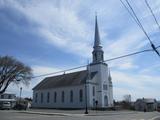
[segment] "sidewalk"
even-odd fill
[[[88,114],[84,114],[85,110],[62,110],[46,109],[29,109],[31,110],[22,111],[18,111],[16,110],[12,112],[16,112],[20,113],[33,114],[46,115],[65,116],[108,116],[113,115],[128,114],[136,114],[139,112],[133,111],[99,111],[91,110],[87,111],[89,112]]]

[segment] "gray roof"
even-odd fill
[[[146,98],[145,97],[144,102],[149,103],[153,103],[157,100],[150,98]]]
[[[143,98],[141,99],[137,99],[137,101],[142,101],[146,103],[155,103],[156,101],[156,99],[150,98]]]
[[[62,87],[71,86],[79,85],[84,84],[86,79],[87,79],[87,70],[82,70],[84,71],[80,71],[72,73],[65,74],[56,76],[48,77],[43,80],[37,85],[32,89],[34,90],[40,90],[54,88]],[[94,77],[96,73],[92,73],[91,76],[92,79]]]

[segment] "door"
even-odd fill
[[[106,96],[108,95],[104,96],[104,105],[107,106],[108,106],[108,96]]]

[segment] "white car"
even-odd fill
[[[0,109],[9,109],[7,110],[11,109],[11,104],[12,103],[8,102],[4,101],[6,102],[1,102],[0,105]]]

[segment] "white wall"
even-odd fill
[[[98,72],[96,76],[95,80],[91,80],[96,82],[94,83],[97,83],[96,88],[96,98],[98,101],[98,107],[109,107],[113,106],[113,92],[112,88],[109,87],[109,83],[108,76],[109,76],[108,72],[108,68],[107,64],[101,63],[99,64],[91,64],[90,68],[87,69],[91,72],[97,71]],[[104,97],[107,96],[108,98],[108,106],[105,105]],[[108,85],[107,86],[107,90],[104,90],[103,87],[104,84]]]
[[[85,90],[84,85],[80,85],[82,86],[75,86],[67,87],[52,89],[44,90],[34,91],[33,94],[33,102],[32,106],[34,107],[38,107],[55,108],[84,108],[85,106]],[[79,90],[82,89],[83,91],[83,100],[81,103],[79,100]],[[64,96],[65,99],[63,103],[61,100],[61,96],[63,90],[65,94],[65,98]],[[73,102],[70,102],[70,93],[71,89],[73,92]],[[57,99],[56,104],[54,101],[54,92],[57,92]],[[47,95],[48,91],[50,94],[50,100],[48,104],[47,102]],[[38,95],[37,104],[35,101],[35,94],[38,93]],[[41,103],[41,93],[43,93],[43,103]]]
[[[33,91],[33,107],[37,107],[56,108],[85,108],[85,85],[80,85],[78,86],[71,86],[45,90]],[[87,101],[88,107],[92,108],[95,107],[95,102],[94,104],[93,99],[98,101],[98,107],[109,107],[113,106],[113,88],[109,86],[108,73],[108,68],[107,64],[100,63],[100,64],[91,65],[88,69],[91,72],[89,73],[97,71],[97,74],[93,77],[95,78],[89,79],[87,81]],[[83,100],[81,103],[79,100],[79,90],[82,89],[83,91]],[[63,90],[65,93],[65,100],[64,104],[61,100],[61,96]],[[73,102],[70,102],[70,93],[71,89],[73,92]],[[47,93],[50,92],[50,101],[51,102],[47,103]],[[54,99],[54,92],[57,92],[57,101],[55,104]],[[104,97],[107,96],[108,98],[108,106],[105,105],[105,102]],[[41,93],[45,94],[43,96],[44,99],[42,104],[41,102]],[[38,93],[37,103],[35,103],[35,94]],[[107,90],[105,90],[104,91],[103,86],[105,83],[107,86]],[[93,96],[93,86],[95,86],[95,96]]]

